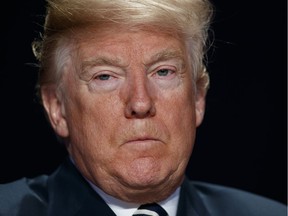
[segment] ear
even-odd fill
[[[57,87],[54,85],[48,85],[50,86],[45,86],[41,88],[41,93],[43,104],[44,107],[48,117],[50,123],[55,132],[61,137],[66,138],[64,137],[68,137],[69,133],[65,116],[65,112],[63,100],[57,93]]]
[[[197,128],[202,122],[204,117],[205,112],[206,96],[206,89],[202,88],[201,89],[197,89],[196,98],[195,106],[196,110],[196,124]]]

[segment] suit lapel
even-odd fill
[[[192,183],[186,178],[183,183],[181,187],[180,196],[177,213],[177,216],[208,216],[210,215],[207,208],[204,204],[201,198],[194,187]]]
[[[68,158],[63,164],[48,180],[48,188],[50,200],[50,204],[48,208],[48,216],[88,216],[92,215],[95,216],[99,215],[100,216],[116,216],[106,203],[103,200],[90,186],[88,183],[81,175]]]

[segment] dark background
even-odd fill
[[[286,11],[287,6],[285,0],[278,0],[277,4],[269,1],[255,0],[238,0],[228,1],[214,0],[216,14],[212,27],[214,33],[213,44],[208,53],[209,69],[211,80],[211,86],[207,96],[207,108],[204,122],[199,128],[194,150],[187,173],[193,179],[222,184],[247,190],[282,202],[287,204],[287,139],[286,122],[287,118],[286,63],[287,34]],[[0,183],[14,180],[24,176],[31,177],[44,173],[50,174],[62,160],[66,153],[64,149],[57,141],[52,130],[46,120],[41,107],[35,100],[35,92],[34,88],[37,77],[37,69],[33,65],[35,61],[30,46],[32,41],[42,29],[39,23],[43,23],[44,0],[35,0],[23,1],[19,0],[8,3],[7,7],[2,9],[1,18],[0,99],[1,128],[0,159]]]

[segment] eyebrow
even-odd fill
[[[82,72],[85,72],[85,70],[87,67],[96,66],[101,66],[105,65],[112,66],[120,66],[124,63],[121,64],[121,60],[117,58],[110,58],[102,56],[103,57],[97,57],[90,60],[88,60],[84,61],[81,65]]]
[[[183,54],[184,53],[179,50],[164,50],[160,52],[159,52],[154,55],[152,55],[149,59],[149,63],[145,64],[145,66],[149,66],[148,67],[158,62],[164,61],[172,59],[180,59],[183,64],[184,64],[185,61],[184,60],[185,58]]]

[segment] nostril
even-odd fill
[[[134,109],[131,113],[131,116],[135,118],[145,118],[149,116],[150,116],[150,110],[144,111],[134,111]]]
[[[156,110],[154,106],[153,102],[149,102],[151,103],[139,104],[131,104],[131,103],[127,105],[126,110],[126,117],[129,118],[146,118],[154,116],[156,112]]]

